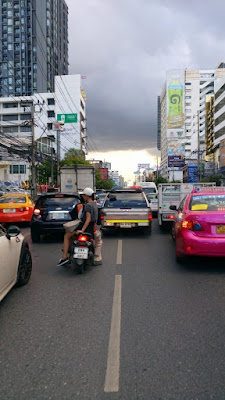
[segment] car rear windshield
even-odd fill
[[[11,197],[2,197],[0,198],[0,202],[1,204],[6,203],[26,203],[26,197],[22,196],[18,196],[18,197],[13,196]]]
[[[225,211],[225,194],[210,194],[208,195],[204,195],[192,196],[189,206],[190,211]]]
[[[158,195],[156,194],[148,194],[146,195],[148,199],[148,200],[157,199],[158,197]]]
[[[147,204],[145,199],[144,198],[142,193],[133,193],[125,192],[127,193],[122,192],[124,193],[116,193],[110,194],[111,198],[112,199],[108,198],[105,203],[104,207],[109,208],[138,208],[147,207]]]
[[[80,202],[78,198],[77,197],[69,196],[63,196],[63,194],[61,198],[61,196],[59,197],[54,196],[50,197],[42,197],[38,200],[37,205],[39,207],[45,207],[54,208],[61,207],[70,209],[74,208],[74,206]]]
[[[152,187],[150,188],[142,188],[142,189],[145,194],[152,193],[156,193],[156,188]]]

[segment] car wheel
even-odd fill
[[[28,283],[29,280],[31,275],[32,267],[32,260],[29,248],[26,247],[22,252],[19,264],[18,271],[17,286],[22,286]]]
[[[33,243],[39,243],[40,241],[40,232],[39,232],[36,230],[31,230],[31,238]]]

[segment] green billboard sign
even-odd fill
[[[77,114],[57,114],[57,121],[60,121],[66,123],[77,123]]]

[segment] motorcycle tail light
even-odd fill
[[[88,241],[88,237],[84,235],[79,235],[78,237],[78,241],[83,242],[84,242]]]
[[[39,216],[41,212],[40,209],[36,208],[34,210],[34,215]]]

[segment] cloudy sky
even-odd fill
[[[175,68],[203,69],[214,68],[225,55],[224,0],[218,0],[211,1],[204,0],[66,0],[69,7],[69,49],[70,73],[80,73],[87,77],[83,82],[87,97],[87,121],[90,155],[96,157],[107,158],[116,156],[117,164],[113,161],[113,169],[124,169],[124,161],[132,159],[134,164],[130,168],[136,169],[135,165],[149,157],[151,164],[155,163],[155,156],[159,154],[156,149],[157,113],[157,95],[161,92],[167,70]]]

